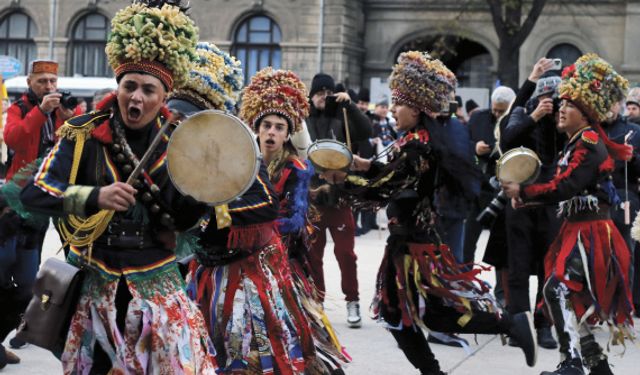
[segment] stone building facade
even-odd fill
[[[404,50],[411,48],[431,49],[435,40],[450,40],[452,50],[444,60],[460,77],[461,86],[490,87],[495,79],[499,42],[484,0],[297,0],[190,0],[191,15],[199,26],[201,39],[215,43],[222,48],[242,57],[248,75],[267,64],[294,70],[307,83],[320,69],[351,87],[371,86],[372,79],[386,79],[397,55]],[[109,75],[110,71],[101,54],[111,18],[117,10],[128,4],[130,0],[0,0],[0,54],[15,54],[24,60],[52,57],[61,63],[62,74]],[[538,22],[520,51],[520,78],[524,78],[538,58],[544,56],[564,57],[565,62],[584,52],[596,52],[609,61],[633,82],[640,82],[640,0],[576,0],[548,3]]]

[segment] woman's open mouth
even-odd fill
[[[142,112],[140,108],[134,107],[130,107],[129,106],[127,115],[130,120],[136,121],[140,119],[142,115]]]
[[[266,141],[265,139],[265,143],[269,145],[275,145],[275,141],[271,139],[267,139]]]

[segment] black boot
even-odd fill
[[[558,345],[551,332],[551,328],[548,326],[544,326],[537,329],[537,341],[539,346],[546,349],[557,349]]]
[[[551,372],[547,371],[542,372],[540,375],[584,375],[584,373],[581,360],[578,358],[567,358],[559,364],[556,370]]]
[[[531,313],[527,311],[515,314],[510,316],[508,333],[511,338],[512,336],[523,351],[525,355],[527,365],[532,368],[535,364],[537,359],[537,347],[536,338],[534,332],[533,323]]]
[[[589,374],[592,375],[614,375],[610,367],[606,358],[598,362],[596,366],[592,367]]]

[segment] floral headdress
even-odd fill
[[[243,91],[242,103],[240,111],[240,117],[255,130],[260,119],[269,114],[277,114],[283,116],[288,120],[291,134],[301,130],[304,119],[308,116],[309,110],[308,96],[306,87],[295,73],[285,70],[273,70],[270,66],[256,73],[247,87]]]
[[[169,91],[180,86],[187,81],[192,64],[196,60],[195,49],[198,38],[198,30],[193,21],[184,13],[179,5],[179,1],[152,1],[148,0],[137,2],[119,11],[112,20],[112,29],[105,50],[110,64],[118,80],[126,73],[139,72],[150,74],[160,79]]]
[[[170,98],[184,99],[196,105],[202,109],[215,109],[230,112],[234,110],[237,101],[243,84],[243,73],[239,61],[225,52],[221,51],[216,45],[207,43],[198,43],[196,47],[196,53],[198,57],[198,61],[192,68],[188,82],[181,88],[174,90]]]
[[[558,89],[561,98],[569,100],[577,105],[592,122],[601,122],[606,120],[613,105],[623,99],[628,86],[628,81],[616,72],[610,64],[595,54],[591,53],[582,56],[573,64],[565,68],[562,74],[562,81]]]
[[[439,112],[448,107],[449,98],[457,83],[456,77],[440,60],[432,58],[428,53],[416,51],[409,51],[401,54],[398,58],[398,62],[394,67],[389,79],[392,92],[392,100],[397,103],[405,104],[424,112]]]

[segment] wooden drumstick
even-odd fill
[[[343,113],[345,128],[346,139],[347,147],[350,150],[348,151],[352,151],[351,143],[349,126],[347,113],[347,109],[344,107],[342,108],[343,112]]]
[[[143,156],[130,175],[127,180],[126,183],[130,185],[134,183],[133,182],[139,175],[143,170],[144,166],[148,161],[152,154],[155,150],[159,144],[166,131],[174,120],[175,116],[173,111],[171,115],[167,118],[150,145]]]

